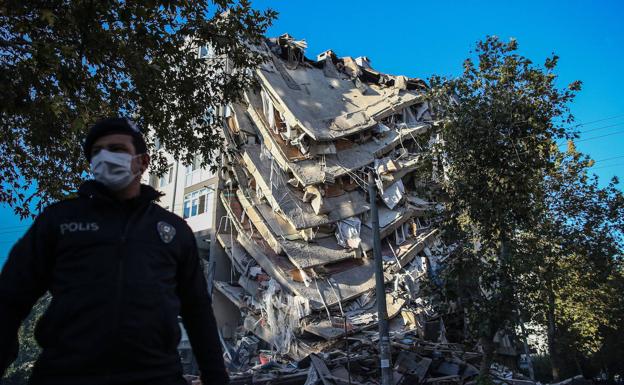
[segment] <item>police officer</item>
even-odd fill
[[[34,304],[47,290],[51,293],[51,304],[36,326],[35,337],[42,349],[31,375],[30,384],[63,385],[111,385],[120,384],[185,385],[177,350],[180,334],[177,315],[181,315],[200,369],[202,384],[223,384],[228,382],[213,313],[193,234],[184,220],[154,203],[162,194],[140,182],[141,175],[147,168],[150,161],[143,136],[133,123],[125,118],[109,118],[96,123],[90,130],[84,144],[84,151],[95,180],[86,181],[79,189],[77,197],[48,206],[36,219],[26,234],[12,249],[0,276],[0,376],[16,357],[18,348],[17,331]]]

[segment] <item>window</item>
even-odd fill
[[[202,159],[201,155],[198,154],[193,157],[191,164],[186,167],[185,183],[185,187],[191,186],[206,180],[214,176],[214,174],[209,168],[201,167]]]
[[[198,177],[200,173],[201,157],[198,153],[193,158],[191,163],[186,168],[186,172],[185,187],[191,186],[193,184],[199,182]]]
[[[186,175],[190,174],[194,171],[199,169],[201,164],[201,157],[199,154],[195,154],[197,155],[194,155],[191,163],[187,166],[186,167]]]
[[[158,182],[159,178],[155,175],[150,173],[149,178],[149,185],[154,188],[158,188]]]
[[[201,59],[211,59],[216,57],[215,53],[213,49],[210,45],[206,45],[204,46],[200,46],[198,52],[198,58]]]
[[[159,184],[158,182],[159,187],[163,187],[167,185],[172,182],[173,178],[173,165],[169,165],[166,172],[159,179]]]
[[[212,199],[214,189],[205,187],[198,190],[188,194],[184,195],[183,210],[183,217],[187,218],[203,214],[210,211],[212,207]]]
[[[201,156],[199,155],[195,155],[192,163],[190,166],[192,167],[192,171],[198,170],[200,168],[201,162]]]

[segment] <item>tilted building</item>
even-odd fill
[[[259,87],[246,91],[242,102],[226,107],[225,146],[217,196],[216,214],[210,257],[216,267],[210,275],[216,315],[230,356],[239,357],[251,334],[266,342],[274,352],[299,358],[329,346],[342,336],[375,327],[377,320],[375,296],[385,294],[392,328],[423,328],[425,307],[418,298],[418,278],[435,266],[438,250],[437,232],[428,219],[433,206],[418,170],[427,161],[425,149],[430,141],[432,121],[424,95],[427,86],[422,80],[384,74],[373,69],[367,58],[338,57],[331,50],[320,54],[314,62],[304,56],[305,42],[284,35],[266,41],[259,49],[269,58],[255,73]],[[378,205],[387,293],[376,293],[372,254],[371,203],[367,194],[367,173],[372,170],[379,193],[374,202]]]

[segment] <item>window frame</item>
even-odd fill
[[[194,191],[185,194],[183,198],[183,218],[186,219],[198,216],[207,213],[213,209],[213,201],[214,188],[210,186],[206,186]]]
[[[173,164],[169,164],[171,165],[168,165],[167,170],[163,175],[159,177],[157,181],[158,187],[159,188],[165,187],[173,182]]]

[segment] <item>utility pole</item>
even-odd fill
[[[529,378],[534,381],[535,381],[535,377],[533,364],[531,354],[528,345],[527,338],[527,334],[522,316],[520,316],[519,319],[520,326],[523,339],[523,345],[528,367],[529,374]]]
[[[371,210],[371,217],[373,237],[373,251],[375,267],[376,291],[376,298],[378,310],[379,346],[381,374],[381,385],[391,385],[393,382],[393,374],[391,368],[391,356],[388,326],[388,319],[386,303],[383,264],[381,252],[381,246],[378,211],[376,204],[377,190],[372,170],[368,172],[368,191]]]

